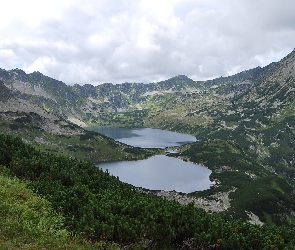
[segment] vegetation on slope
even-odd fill
[[[184,149],[180,156],[189,159],[190,161],[205,165],[213,171],[210,178],[218,183],[209,189],[202,192],[197,192],[192,195],[199,196],[206,196],[217,192],[230,190],[234,187],[236,188],[235,192],[231,192],[230,196],[231,200],[231,207],[224,213],[230,218],[237,218],[248,219],[247,212],[251,212],[258,216],[264,222],[271,224],[294,224],[294,217],[291,212],[295,210],[295,204],[292,186],[287,183],[285,179],[263,168],[254,160],[246,154],[240,145],[229,140],[214,139],[214,140],[203,141],[191,144],[188,148]]]
[[[52,120],[44,117],[33,112],[28,113],[24,112],[0,112],[0,127],[1,131],[20,135],[24,140],[29,142],[44,152],[53,152],[65,154],[77,158],[94,162],[125,160],[143,159],[153,154],[152,150],[147,150],[133,147],[117,142],[112,139],[98,133],[92,131],[88,131],[74,124],[66,122],[62,119]]]
[[[182,157],[188,158],[192,161],[203,164],[214,171],[210,178],[219,180],[220,185],[198,195],[205,195],[223,189],[229,190],[232,186],[238,187],[237,191],[231,194],[232,201],[231,216],[245,218],[246,212],[241,210],[249,209],[259,216],[262,221],[278,224],[283,223],[294,223],[294,178],[295,174],[294,161],[295,157],[294,148],[295,137],[294,128],[295,124],[294,99],[295,75],[294,71],[295,57],[295,51],[279,62],[266,67],[243,72],[234,76],[216,79],[202,83],[203,88],[187,93],[178,92],[174,93],[156,93],[148,98],[143,106],[147,109],[140,112],[114,113],[110,115],[110,120],[105,119],[100,121],[111,123],[115,121],[117,126],[131,126],[135,124],[139,126],[159,128],[191,134],[202,140],[183,152]],[[219,173],[214,172],[223,165],[235,170]]]
[[[7,249],[29,249],[27,250],[52,249],[86,250],[97,249],[110,249],[112,248],[111,244],[107,245],[101,242],[95,244],[91,244],[80,238],[80,239],[71,237],[69,232],[64,225],[65,218],[53,209],[50,203],[46,200],[36,195],[32,190],[28,188],[28,184],[20,181],[16,178],[7,176],[5,167],[1,166],[0,181],[0,248],[4,250]]]
[[[210,246],[222,249],[294,249],[294,228],[282,227],[258,226],[237,220],[225,220],[219,215],[207,213],[190,205],[183,206],[176,202],[169,201],[136,191],[132,186],[121,182],[116,178],[88,163],[64,156],[59,156],[52,154],[42,154],[31,146],[25,144],[17,137],[0,134],[0,164],[5,166],[9,174],[28,181],[31,188],[51,202],[52,206],[63,214],[65,224],[71,232],[84,237],[94,242],[107,241],[116,242],[122,244],[136,245],[140,248],[148,247],[157,249],[162,248],[172,249],[178,245],[200,247],[206,248]],[[60,220],[57,216],[52,228],[58,228]],[[23,241],[18,244],[27,244]],[[36,209],[40,209],[38,204]]]

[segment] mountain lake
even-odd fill
[[[132,128],[134,129],[126,128],[122,128],[110,126],[103,126],[99,127],[91,127],[86,129],[90,130],[95,131],[102,134],[107,136],[115,140],[135,147],[148,148],[163,148],[177,146],[181,146],[181,145],[197,141],[195,137],[190,135],[158,129],[144,128]]]
[[[118,176],[121,181],[134,185],[136,187],[140,187],[152,190],[159,190],[172,191],[174,190],[178,192],[187,193],[209,189],[211,184],[215,184],[208,179],[212,171],[207,168],[193,163],[183,161],[177,158],[165,156],[166,155],[156,155],[144,160],[132,161],[126,161],[99,163],[95,165],[105,171],[108,170],[109,173],[115,176]],[[197,141],[194,136],[158,129],[142,128],[131,129],[106,126],[101,127],[92,127],[87,129],[95,131],[121,142],[132,146],[146,148],[163,148],[177,146]]]

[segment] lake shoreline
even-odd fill
[[[161,155],[155,155],[144,160],[109,162],[98,164],[96,166],[104,171],[108,170],[109,173],[114,176],[118,176],[121,181],[128,183],[136,187],[142,187],[151,190],[176,190],[177,192],[190,193],[197,191],[202,191],[210,188],[210,187],[216,183],[210,180],[211,170],[203,166],[197,164],[184,161],[176,157],[170,157],[163,154]]]

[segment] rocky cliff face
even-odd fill
[[[0,81],[0,101],[5,102],[11,97],[11,95],[10,90],[6,87],[2,81]]]

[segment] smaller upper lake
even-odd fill
[[[114,127],[110,126],[101,126],[97,127],[91,127],[87,129],[103,134],[115,140],[135,147],[150,148],[163,148],[175,146],[181,146],[181,145],[197,141],[195,137],[190,135],[174,132],[164,130],[147,128],[134,128],[134,129]]]

